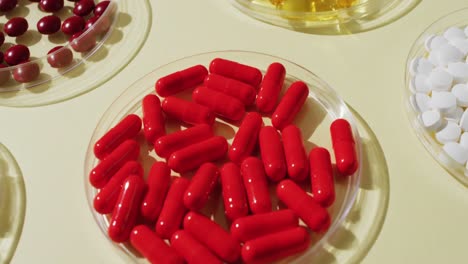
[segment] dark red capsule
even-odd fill
[[[262,116],[256,112],[249,112],[244,118],[239,128],[234,137],[233,141],[229,150],[228,155],[231,161],[239,163],[245,158],[251,155],[257,144],[259,132],[263,125]]]
[[[94,9],[94,15],[97,16],[101,16],[105,11],[109,5],[110,3],[110,1],[102,1],[97,4],[96,5]]]
[[[274,127],[281,130],[287,125],[291,124],[297,114],[301,109],[307,99],[309,92],[309,90],[306,84],[300,81],[296,81],[290,86],[279,103],[274,112],[272,116],[272,123]]]
[[[155,85],[155,89],[158,94],[163,97],[167,97],[188,89],[193,88],[202,83],[204,79],[208,73],[207,69],[202,65],[197,65],[174,73],[173,73],[158,79]]]
[[[85,26],[85,30],[87,30],[92,27],[94,27],[93,30],[96,34],[100,34],[104,33],[108,31],[111,25],[111,20],[106,16],[93,16],[87,20]]]
[[[228,119],[236,121],[241,120],[245,114],[245,108],[243,103],[234,97],[227,95],[223,93],[200,86],[193,91],[192,96],[193,100],[198,104],[203,105],[207,107],[217,114]]]
[[[61,28],[62,32],[67,35],[73,35],[80,32],[85,28],[85,24],[86,22],[83,17],[77,16],[71,16],[63,21]]]
[[[77,2],[76,2],[74,7],[73,9],[73,13],[78,16],[86,16],[90,14],[94,9],[95,8],[95,4],[93,0],[81,0]]]
[[[4,59],[4,53],[0,51],[0,63],[3,63]]]
[[[10,78],[11,74],[9,70],[4,70],[4,68],[8,67],[2,64],[0,64],[0,85],[6,83]]]
[[[22,17],[16,17],[9,19],[7,23],[4,24],[3,30],[8,36],[15,37],[22,35],[28,30],[28,23],[26,19]]]
[[[143,119],[143,123],[144,135],[148,142],[153,143],[160,137],[166,134],[165,127],[165,123],[161,106],[160,99],[155,95],[151,94],[146,96],[145,96],[142,102]]]
[[[225,77],[220,75],[214,74],[209,74],[205,79],[203,85],[206,87],[223,93],[236,98],[246,105],[251,105],[254,103],[256,95],[256,91],[254,87],[250,85],[237,80]]]
[[[162,208],[167,192],[169,188],[171,179],[170,170],[167,165],[163,162],[155,162],[152,166],[147,179],[148,190],[143,200],[141,207],[141,214],[147,221],[154,222],[158,218]]]
[[[170,240],[171,246],[185,259],[187,263],[192,264],[200,263],[201,264],[222,264],[223,262],[219,259],[207,248],[198,241],[191,235],[187,231],[181,230],[177,230],[172,236]]]
[[[254,87],[258,87],[262,80],[262,75],[261,71],[256,68],[225,59],[217,58],[210,63],[209,69],[211,73],[219,74],[226,77],[235,79],[251,85]]]
[[[18,44],[11,47],[6,50],[4,54],[4,59],[6,63],[12,66],[19,64],[28,60],[29,60],[30,56],[30,52],[28,48],[26,46]]]
[[[319,147],[315,147],[317,148],[312,149],[309,155],[310,165],[311,190],[314,200],[318,202],[322,207],[328,207],[332,205],[335,199],[335,191],[332,166],[330,155],[327,149]]]
[[[30,62],[29,60],[22,63],[18,64],[14,70],[13,71],[13,77],[17,82],[22,83],[26,83],[31,82],[35,80],[39,77],[40,73],[40,69],[39,65],[35,62]]]
[[[171,117],[189,124],[204,124],[213,125],[215,118],[214,113],[207,107],[188,101],[175,97],[171,96],[164,99],[162,103],[162,108],[165,113]]]
[[[283,147],[281,140],[280,135],[274,127],[270,126],[265,126],[260,129],[259,137],[259,141],[261,156],[265,169],[266,175],[273,181],[278,181],[282,179],[286,176],[286,165],[284,152]]]
[[[262,213],[270,212],[272,210],[272,206],[269,193],[267,177],[264,170],[263,164],[261,160],[255,157],[249,157],[244,160],[241,165],[241,172],[251,212],[255,214]]]
[[[50,66],[54,68],[62,68],[70,65],[73,61],[73,53],[68,47],[58,46],[51,49],[48,53],[47,60]]]
[[[267,113],[271,113],[275,109],[282,87],[284,83],[286,71],[283,65],[279,63],[275,62],[275,63],[270,64],[266,72],[260,87],[256,100],[256,105],[260,112]]]
[[[202,209],[205,205],[208,200],[211,193],[216,186],[219,176],[219,172],[217,167],[212,163],[206,163],[201,165],[195,174],[192,178],[189,186],[186,191],[184,195],[184,204],[187,209],[194,211],[198,211]]]
[[[243,181],[241,174],[240,169],[237,165],[231,162],[227,162],[221,169],[220,173],[221,179],[222,193],[224,205],[225,213],[226,217],[231,221],[235,220],[240,217],[246,216],[248,214],[249,210],[247,203],[246,191],[244,186]]]
[[[336,160],[336,166],[341,175],[351,175],[355,173],[357,169],[359,164],[357,156],[353,134],[351,127],[348,121],[344,119],[336,119],[331,125],[330,129],[333,147]]]
[[[12,10],[17,6],[18,2],[18,0],[0,0],[0,12],[7,12]]]
[[[42,34],[48,35],[53,34],[57,32],[61,29],[61,21],[59,17],[54,15],[49,15],[51,16],[46,16],[40,19],[37,23],[37,30]]]
[[[39,5],[41,10],[45,12],[57,12],[61,10],[64,6],[64,0],[40,0]]]
[[[300,129],[294,125],[289,125],[282,130],[282,137],[285,156],[287,167],[288,174],[290,178],[296,181],[302,181],[306,179],[308,174],[309,168],[309,164],[306,153]]]
[[[0,46],[2,46],[5,40],[5,37],[3,32],[0,32]]]
[[[96,35],[94,34],[89,34],[82,31],[71,36],[69,41],[72,48],[77,52],[87,52],[93,49],[96,45]]]

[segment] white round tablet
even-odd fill
[[[468,40],[466,39],[458,39],[451,42],[451,44],[455,46],[459,51],[461,51],[464,56],[468,55]]]
[[[468,149],[468,132],[465,132],[461,135],[460,140],[460,145]]]
[[[466,37],[466,36],[463,29],[456,27],[450,27],[444,32],[443,36],[449,41],[451,41],[459,39],[465,39]]]
[[[444,66],[452,62],[457,62],[461,61],[464,57],[462,52],[457,48],[450,44],[445,44],[438,48],[438,49],[431,52],[435,52],[437,55],[439,63],[439,65]]]
[[[428,78],[427,80],[431,88],[431,90],[436,91],[448,91],[452,87],[453,79],[453,78],[448,72],[441,68],[436,68],[430,73]],[[414,88],[418,89],[418,86],[417,79],[415,79],[415,83],[416,87]]]
[[[446,143],[443,147],[443,149],[448,156],[449,156],[458,163],[463,164],[467,162],[468,160],[468,149],[465,148],[459,144],[455,142],[448,142],[450,143]]]
[[[431,131],[435,131],[439,129],[441,127],[442,123],[442,118],[440,113],[436,110],[429,110],[424,112],[423,112],[420,118],[422,123],[425,128]]]
[[[452,63],[448,64],[448,66],[447,70],[450,75],[452,75],[453,79],[456,83],[466,83],[468,80],[468,64],[464,62],[454,62],[456,63]]]
[[[451,142],[456,142],[458,141],[461,134],[461,128],[455,123],[450,121],[449,120],[444,128],[443,128],[435,134],[436,139],[441,143],[444,144]]]
[[[443,45],[448,43],[448,40],[443,37],[444,36],[435,35],[431,35],[427,37],[425,41],[425,46],[427,51],[432,51],[439,48]]]
[[[457,105],[463,107],[468,107],[468,86],[464,84],[458,84],[453,87],[451,92],[455,95],[457,101]]]
[[[463,114],[459,123],[461,128],[464,130],[462,131],[468,131],[468,108]]]
[[[430,101],[431,99],[427,94],[423,93],[414,93],[416,94],[412,95],[414,99],[414,105],[417,111],[420,112],[424,112],[430,110]]]
[[[413,87],[415,92],[424,93],[428,93],[430,92],[432,87],[431,83],[430,83],[427,75],[423,74],[419,74],[412,78],[412,84],[411,84]]]
[[[446,114],[445,115],[444,117],[449,121],[456,122],[454,123],[459,123],[464,112],[463,108],[461,107],[456,107],[455,110],[452,111]]]
[[[466,28],[465,26],[464,32],[467,38],[468,38],[468,25]]]
[[[440,64],[438,56],[439,55],[435,53],[437,52],[430,52],[428,56],[428,60],[435,66],[438,66]]]
[[[455,110],[457,104],[455,95],[450,92],[443,91],[439,92],[437,91],[433,91],[430,103],[431,107],[438,110],[442,113],[448,113]]]

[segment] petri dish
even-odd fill
[[[14,254],[21,235],[25,216],[26,196],[24,183],[22,174],[14,158],[7,148],[0,143],[0,264],[5,264],[10,262]]]
[[[416,58],[426,57],[429,55],[425,48],[425,42],[426,38],[433,34],[440,35],[447,29],[452,26],[459,27],[464,27],[468,26],[468,7],[448,14],[438,19],[424,30],[417,38],[411,48],[406,61],[405,76],[404,83],[405,81],[404,98],[406,111],[411,125],[420,141],[426,149],[439,164],[456,179],[461,183],[468,187],[468,172],[464,165],[458,163],[446,154],[442,146],[435,138],[433,133],[424,128],[420,119],[421,115],[415,104],[414,97],[415,93],[411,86],[411,81],[412,77],[410,71],[411,61]]]
[[[149,263],[144,259],[138,256],[129,244],[117,244],[112,242],[106,233],[109,225],[109,216],[99,214],[94,211],[93,200],[98,190],[91,186],[88,179],[89,173],[98,162],[93,153],[94,143],[107,131],[129,113],[142,114],[141,101],[145,95],[153,93],[156,80],[163,76],[197,64],[208,66],[212,59],[219,57],[232,60],[266,70],[269,64],[276,62],[282,63],[287,71],[287,79],[283,88],[283,92],[293,80],[302,80],[308,84],[310,91],[309,97],[294,123],[302,129],[307,152],[314,146],[319,145],[331,150],[331,142],[329,134],[329,127],[332,121],[338,118],[344,118],[350,121],[353,129],[359,161],[361,161],[361,142],[355,123],[353,115],[343,101],[331,87],[310,71],[292,62],[266,54],[242,51],[218,51],[189,56],[162,66],[131,85],[106,111],[99,122],[92,136],[86,153],[84,171],[84,186],[90,210],[103,234],[115,247],[121,256],[131,263]],[[360,182],[361,170],[361,165],[357,172],[349,177],[340,177],[336,182],[336,200],[333,206],[328,209],[333,220],[330,229],[324,234],[312,236],[311,246],[305,253],[282,260],[282,263],[308,263],[309,259],[320,252],[347,217],[355,201]],[[139,160],[147,172],[152,163],[156,160],[162,160],[154,152],[151,147],[144,143],[141,151]],[[237,127],[218,119],[215,123],[215,134],[225,136],[231,142]],[[226,226],[222,206],[222,200],[214,202],[211,217],[219,223]],[[269,118],[264,118],[265,125],[270,124]],[[167,127],[169,133],[174,127]]]

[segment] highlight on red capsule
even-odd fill
[[[205,124],[212,125],[214,124],[215,116],[213,112],[208,108],[199,104],[171,96],[164,99],[162,103],[162,108],[165,113],[169,116],[185,123],[194,125]]]
[[[235,121],[242,119],[245,114],[245,107],[243,103],[236,98],[226,94],[213,90],[207,88],[203,86],[200,86],[194,90],[192,94],[192,97],[195,102],[199,104],[207,107],[218,115],[227,119]]]
[[[336,161],[336,166],[339,173],[346,176],[354,174],[357,171],[359,164],[356,151],[354,138],[352,131],[351,126],[347,120],[343,119],[337,119],[331,124],[330,128],[332,143]]]
[[[317,148],[312,149],[309,155],[310,164],[311,189],[314,200],[318,202],[322,207],[328,207],[332,205],[335,200],[335,190],[332,165],[330,155],[327,149],[319,147],[315,147]]]
[[[256,214],[269,212],[272,210],[272,206],[268,188],[268,183],[263,164],[261,160],[255,157],[249,157],[244,160],[241,165],[241,172],[249,204],[250,209],[252,213]]]
[[[249,112],[244,118],[238,130],[235,135],[232,143],[230,149],[229,147],[228,155],[231,161],[238,163],[242,162],[243,159],[251,155],[257,144],[260,130],[262,128],[263,124],[262,116],[256,112]]]
[[[245,106],[251,105],[254,103],[256,96],[256,89],[250,85],[234,79],[229,78],[219,75],[211,73],[205,79],[203,85],[208,88],[221,92],[230,96],[234,97],[242,102]]]
[[[198,241],[190,234],[184,230],[178,230],[171,236],[170,243],[173,248],[189,263],[218,264],[224,263],[217,257],[207,248]]]
[[[238,80],[253,86],[254,87],[258,87],[262,80],[262,74],[260,70],[256,68],[247,65],[232,61],[220,58],[216,58],[212,60],[209,67],[210,73],[213,73]]]
[[[219,172],[217,167],[212,163],[206,163],[201,165],[195,174],[192,178],[190,184],[185,193],[184,198],[184,205],[190,210],[195,211],[199,211],[204,207],[208,200],[211,193],[216,186],[219,176]]]
[[[298,182],[303,181],[307,178],[309,170],[309,162],[307,158],[306,152],[303,141],[300,129],[294,125],[289,125],[282,130],[282,137],[285,156],[287,167],[288,174],[290,178]]]
[[[158,138],[166,134],[165,127],[165,123],[161,107],[161,103],[159,98],[153,94],[145,96],[142,102],[143,120],[143,128],[145,137],[148,142],[152,143]]]
[[[170,170],[166,163],[162,162],[154,162],[150,170],[147,181],[148,190],[145,195],[141,206],[140,212],[142,217],[151,222],[154,222],[158,217],[161,211],[167,192],[169,188],[171,179]]]
[[[272,125],[276,128],[280,130],[286,126],[292,123],[296,116],[299,112],[307,99],[309,93],[309,89],[305,83],[301,81],[297,81],[292,83],[277,106],[275,110],[272,115]]]
[[[277,104],[279,96],[283,86],[285,78],[286,71],[283,65],[277,62],[270,64],[266,72],[260,87],[256,100],[256,105],[260,112],[267,113],[271,113],[275,108]]]
[[[196,87],[197,85],[201,84],[208,73],[207,69],[202,65],[196,65],[180,71],[178,71],[158,79],[155,85],[155,90],[160,96],[165,97],[173,95],[185,90]]]
[[[284,153],[283,145],[281,141],[280,135],[274,127],[270,126],[265,126],[260,129],[259,138],[260,151],[266,174],[272,181],[276,182],[282,179],[286,176],[286,163]]]
[[[226,217],[232,221],[240,217],[248,215],[249,209],[247,203],[246,191],[244,186],[243,181],[241,174],[240,169],[237,165],[231,162],[228,162],[221,167],[220,173],[222,190],[222,194],[225,212]]]

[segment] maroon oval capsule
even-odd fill
[[[64,7],[64,0],[40,0],[39,5],[41,10],[45,12],[56,12],[60,10]]]
[[[59,46],[52,48],[48,53],[47,60],[50,66],[54,68],[62,68],[70,65],[73,61],[73,54],[71,50],[67,47]]]
[[[108,7],[110,3],[110,1],[102,1],[95,5],[94,11],[94,15],[97,16],[101,16],[105,11]]]
[[[12,66],[19,64],[30,59],[30,52],[28,48],[26,46],[22,45],[18,44],[20,45],[15,45],[7,49],[4,54],[4,59],[6,63]]]
[[[217,114],[228,119],[236,121],[242,119],[245,114],[245,109],[243,103],[237,99],[233,97],[217,91],[206,88],[206,87],[201,86],[193,91],[192,96],[193,100],[198,104],[203,105],[207,107]]]
[[[143,200],[141,207],[141,214],[147,221],[154,222],[158,218],[162,208],[167,192],[169,188],[171,179],[170,170],[167,165],[163,162],[155,162],[152,166],[148,176],[147,182],[148,190]]]
[[[0,63],[3,63],[4,59],[4,53],[0,51]]]
[[[111,214],[117,202],[120,191],[123,183],[128,176],[133,175],[137,175],[143,178],[143,169],[141,165],[136,161],[128,161],[113,175],[109,181],[98,193],[95,197],[93,203],[94,208],[98,213],[103,214]]]
[[[7,12],[13,10],[17,5],[18,4],[18,0],[0,0],[0,11],[3,12]]]
[[[165,241],[160,238],[150,229],[147,226],[141,225],[134,227],[131,233],[130,238],[131,245],[140,253],[151,263],[166,264],[184,264],[185,262],[183,258],[177,254],[175,250],[168,245],[167,245]]]
[[[245,242],[256,238],[288,229],[296,227],[299,225],[299,219],[293,211],[289,209],[285,209],[283,210],[275,211],[262,214],[258,214],[239,218],[234,221],[231,225],[230,231],[233,237],[239,241]]]
[[[208,88],[221,92],[230,96],[234,97],[244,103],[244,105],[251,105],[255,102],[256,92],[255,88],[250,85],[237,80],[225,77],[220,75],[214,74],[209,74],[205,79],[203,85]]]
[[[4,24],[3,30],[8,36],[15,37],[22,35],[28,30],[28,23],[26,19],[22,17],[16,17],[9,19],[7,23]]]
[[[270,64],[266,72],[260,87],[256,100],[256,105],[260,112],[267,113],[271,113],[275,108],[278,101],[279,96],[285,80],[286,71],[283,65],[277,62]]]
[[[328,207],[332,205],[335,199],[335,192],[333,174],[332,165],[330,155],[327,149],[319,147],[315,147],[317,148],[312,149],[309,155],[310,165],[311,190],[314,200],[318,202],[322,207]]]
[[[211,193],[216,186],[219,176],[219,172],[217,167],[212,163],[206,163],[200,166],[200,167],[192,178],[190,184],[185,193],[184,198],[184,204],[187,209],[194,211],[198,211],[202,209],[205,205],[208,200]]]
[[[259,141],[261,156],[265,169],[266,175],[273,181],[278,181],[282,179],[286,176],[286,166],[284,152],[283,147],[280,136],[278,132],[274,127],[270,126],[265,126],[260,129],[259,136]]]
[[[140,148],[139,144],[135,140],[129,139],[122,143],[94,168],[90,171],[90,183],[96,188],[100,188],[104,187],[109,180],[127,161],[135,160],[139,157]]]
[[[211,138],[191,145],[179,150],[172,153],[168,160],[168,164],[170,168],[176,172],[181,173],[187,172],[194,169],[207,162],[212,162],[222,158],[226,155],[228,144],[225,138],[221,136],[215,136]]]
[[[233,141],[229,150],[228,155],[231,161],[239,163],[245,158],[251,155],[257,144],[259,132],[263,125],[262,116],[256,112],[251,112],[246,115],[234,137]]]
[[[254,87],[258,87],[262,80],[262,74],[259,69],[232,61],[219,58],[215,58],[217,59],[212,60],[209,67],[210,72],[224,76],[230,78],[238,80],[253,86]]]
[[[222,192],[225,214],[228,219],[232,221],[240,217],[246,216],[249,210],[247,204],[246,191],[243,182],[241,174],[240,169],[237,165],[231,162],[228,162],[221,167],[220,176],[221,180]]]
[[[82,31],[73,35],[70,38],[69,42],[74,51],[79,52],[88,52],[93,49],[96,45],[96,35],[94,34],[90,34],[90,32],[86,33],[86,35],[84,31]]]
[[[93,27],[93,32],[95,32],[97,34],[102,34],[108,31],[111,25],[111,20],[106,16],[93,16],[87,20],[85,26],[85,30],[87,30],[92,27]]]
[[[195,239],[199,241],[223,260],[230,263],[237,261],[240,257],[240,244],[225,230],[221,226],[204,216],[194,212],[190,212],[185,216],[183,224],[184,230],[191,234]]]
[[[208,108],[199,104],[198,104],[171,96],[164,99],[162,103],[162,108],[165,113],[171,117],[189,124],[204,124],[213,125],[215,118],[214,113]]]
[[[79,16],[71,16],[63,21],[61,28],[62,32],[67,35],[73,35],[82,31],[85,27],[85,19]]]
[[[90,14],[94,9],[95,8],[95,4],[93,0],[81,0],[77,2],[76,3],[73,9],[73,13],[78,16],[86,16]]]
[[[167,158],[174,152],[178,150],[182,149],[190,145],[203,141],[212,137],[213,133],[211,126],[205,124],[201,124],[182,130],[158,138],[154,144],[155,151],[160,157]]]
[[[40,73],[40,68],[38,64],[34,62],[26,61],[23,63],[19,63],[13,71],[13,77],[17,82],[22,83],[26,83],[31,82],[35,80],[39,77]]]
[[[202,264],[222,264],[223,262],[219,259],[208,249],[194,238],[187,231],[181,230],[177,230],[173,235],[170,240],[171,246],[190,264],[194,264],[198,263]]]
[[[174,232],[178,230],[182,223],[184,215],[187,211],[183,203],[183,198],[184,194],[190,183],[188,179],[177,177],[172,183],[170,187],[165,200],[156,224],[155,229],[156,233],[162,238],[167,239],[171,238]]]
[[[279,103],[274,112],[271,119],[274,127],[281,130],[287,125],[291,124],[297,114],[301,109],[307,99],[309,92],[309,90],[306,84],[300,81],[292,83],[288,89]]]
[[[282,180],[277,186],[277,195],[280,201],[281,201],[289,208],[293,210],[308,227],[312,230],[316,232],[321,232],[325,231],[329,228],[330,224],[330,217],[326,209],[322,207],[310,196],[295,183],[290,180]]]
[[[280,259],[297,254],[306,250],[310,244],[310,235],[304,227],[297,227],[267,235],[248,241],[244,245],[242,249],[242,257],[245,263],[271,263]]]
[[[94,152],[95,156],[99,159],[104,159],[108,155],[121,144],[126,140],[129,139],[135,138],[141,129],[142,123],[140,117],[134,114],[129,114],[107,132],[98,140],[96,142],[94,146]]]
[[[153,143],[160,137],[166,134],[165,127],[165,123],[161,107],[161,103],[158,97],[155,95],[150,94],[150,95],[145,96],[142,102],[143,120],[143,126],[145,138],[151,143]]]
[[[40,19],[37,23],[37,30],[42,34],[48,35],[53,34],[57,32],[61,29],[61,21],[59,17],[54,15],[49,15],[51,16],[46,16]]]
[[[179,71],[178,71],[158,79],[155,85],[155,89],[158,94],[163,97],[167,97],[188,89],[193,88],[202,83],[204,79],[208,73],[207,69],[202,65],[198,65]]]
[[[255,157],[249,157],[244,160],[241,165],[241,172],[251,212],[255,214],[270,212],[272,210],[272,206],[269,193],[268,186],[267,178],[264,169],[263,164],[261,160]]]
[[[9,70],[2,70],[7,67],[8,66],[6,66],[2,64],[0,64],[0,85],[6,83],[10,78],[11,74]]]
[[[288,174],[290,178],[296,181],[302,181],[306,179],[308,174],[309,168],[309,163],[307,158],[305,149],[300,129],[294,125],[289,125],[282,130],[282,137],[285,156],[287,167]]]
[[[139,210],[139,206],[145,190],[145,183],[141,176],[135,175],[131,175],[124,181],[117,203],[115,207],[109,224],[108,233],[109,237],[115,242],[120,243],[125,242],[129,239],[131,231],[135,225]]]
[[[348,121],[344,119],[336,119],[331,125],[330,129],[332,141],[336,162],[336,167],[340,174],[345,175],[351,175],[355,173],[358,167],[358,161],[353,134],[351,127]]]
[[[5,39],[4,33],[2,32],[0,32],[0,45],[1,47],[4,43]]]

